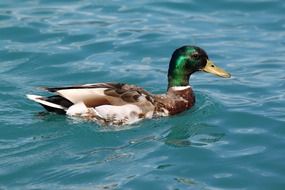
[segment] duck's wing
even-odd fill
[[[54,93],[57,92],[61,90],[65,90],[80,89],[97,88],[113,88],[118,89],[122,88],[122,87],[127,84],[121,83],[93,83],[91,84],[76,85],[72,86],[54,87],[42,87],[40,88]]]
[[[142,97],[146,98],[151,100],[151,94],[139,87],[132,85],[125,84],[121,83],[96,83],[94,84],[89,84],[73,86],[57,87],[43,87],[43,89],[56,94],[66,99],[75,104],[82,102],[88,107],[94,107],[102,105],[124,105],[130,103],[134,103],[139,102]]]

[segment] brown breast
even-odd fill
[[[165,112],[166,112],[167,109],[169,115],[174,115],[182,112],[186,110],[191,108],[194,105],[195,101],[195,97],[191,87],[185,88],[177,88],[173,87],[168,90],[167,94],[155,96],[155,111],[158,115],[162,115],[158,113]]]

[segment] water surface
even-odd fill
[[[78,1],[34,0],[30,1],[11,0],[0,2],[0,172],[0,189],[156,189],[285,189],[285,166],[284,162],[285,132],[285,53],[285,3],[280,0],[255,0],[251,1],[223,0],[201,2],[197,0],[119,1],[84,0]],[[37,86],[53,86],[112,81],[136,84],[156,93],[164,92],[167,85],[166,77],[170,55],[174,49],[185,44],[195,44],[205,49],[216,64],[231,72],[233,77],[228,80],[202,73],[191,76],[191,84],[197,96],[197,102],[194,108],[177,116],[144,121],[133,126],[124,127],[120,129],[101,127],[95,123],[77,120],[44,112],[42,108],[25,98],[25,93],[39,93]]]

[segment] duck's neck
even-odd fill
[[[170,87],[181,86],[189,86],[189,79],[193,71],[189,70],[190,69],[185,67],[187,67],[187,61],[186,57],[183,56],[177,57],[172,56],[171,60],[170,61],[168,73],[168,90]]]

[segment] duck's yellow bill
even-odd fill
[[[220,77],[226,78],[230,78],[231,76],[231,74],[220,68],[213,64],[215,63],[211,62],[213,61],[207,60],[207,62],[206,66],[201,70],[208,73],[211,73]]]

